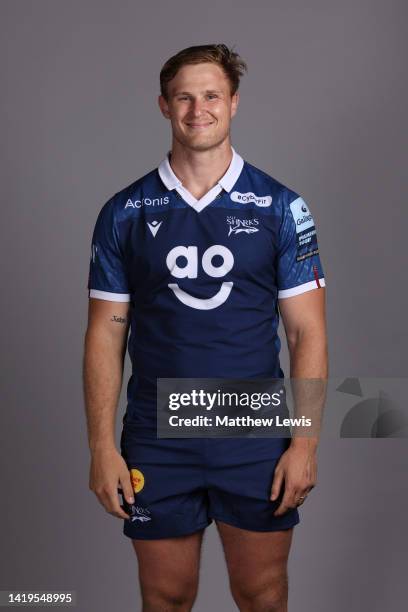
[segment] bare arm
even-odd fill
[[[91,455],[90,487],[96,494],[107,511],[122,518],[128,517],[120,508],[117,495],[117,488],[120,484],[128,499],[133,498],[129,474],[125,463],[115,445],[115,417],[123,379],[123,370],[129,326],[129,302],[114,302],[89,298],[88,323],[85,339],[83,369],[84,396],[87,421],[88,438]]]
[[[296,296],[279,300],[279,307],[286,334],[288,346],[290,353],[290,374],[292,378],[326,378],[328,369],[327,358],[327,340],[325,314],[325,288],[309,291]]]
[[[88,325],[85,337],[83,377],[85,405],[87,418],[88,434],[88,439],[91,452],[99,447],[115,446],[114,438],[116,409],[122,385],[124,361],[128,331],[129,302],[114,302],[90,298],[88,314]]]
[[[313,379],[327,379],[328,371],[327,341],[325,312],[325,288],[308,291],[300,295],[280,300],[279,306],[286,333],[290,357],[290,375],[292,379]],[[289,509],[296,507],[315,485],[317,476],[317,464],[316,453],[318,441],[318,437],[294,437],[289,448],[282,456],[275,471],[271,494],[272,501],[278,497],[283,482],[285,482],[285,494],[275,516],[281,515]],[[314,397],[307,385],[295,384],[294,389],[295,403],[302,407],[311,404],[311,409],[319,418],[320,404],[323,398],[318,394]],[[313,402],[317,403],[316,410]]]
[[[325,383],[328,373],[327,341],[325,307],[325,288],[318,290],[314,290],[289,298],[280,301],[279,306],[285,329],[290,356],[290,374],[295,403],[295,409],[300,411],[294,416],[307,416],[312,418],[312,432],[316,434],[315,437],[294,434],[292,441],[293,445],[300,444],[311,447],[316,447],[318,442],[318,434],[323,406],[325,389]],[[313,379],[308,384],[307,379]]]

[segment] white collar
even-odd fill
[[[192,206],[198,213],[215,199],[216,195],[220,193],[223,188],[226,192],[230,192],[240,175],[244,164],[243,158],[231,146],[232,154],[232,160],[225,174],[220,178],[215,186],[201,198],[198,200],[184,187],[181,182],[172,170],[169,160],[169,152],[160,164],[158,168],[158,172],[161,179],[168,190],[176,189],[186,202]]]

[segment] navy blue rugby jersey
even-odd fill
[[[318,248],[315,225],[308,206],[300,196],[248,162],[232,149],[232,160],[226,173],[210,191],[198,200],[186,190],[171,168],[168,155],[157,168],[113,196],[101,209],[93,233],[88,287],[89,297],[130,303],[130,332],[128,348],[132,366],[132,374],[127,386],[127,408],[122,422],[151,430],[156,427],[156,379],[160,377],[196,378],[253,378],[284,377],[279,361],[280,341],[277,334],[279,318],[278,300],[323,287],[325,283]]]

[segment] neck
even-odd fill
[[[183,185],[192,195],[198,199],[208,192],[226,172],[231,162],[232,156],[231,144],[228,137],[219,145],[206,151],[198,151],[187,148],[173,138],[172,146],[170,164],[173,171],[181,181]]]

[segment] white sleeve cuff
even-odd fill
[[[109,301],[122,302],[130,302],[130,294],[123,293],[119,293],[107,292],[93,289],[89,289],[89,298],[95,298]]]
[[[278,299],[286,298],[294,296],[311,290],[320,288],[325,286],[325,278],[319,278],[318,280],[314,280],[294,287],[289,289],[286,289],[278,291]]]

